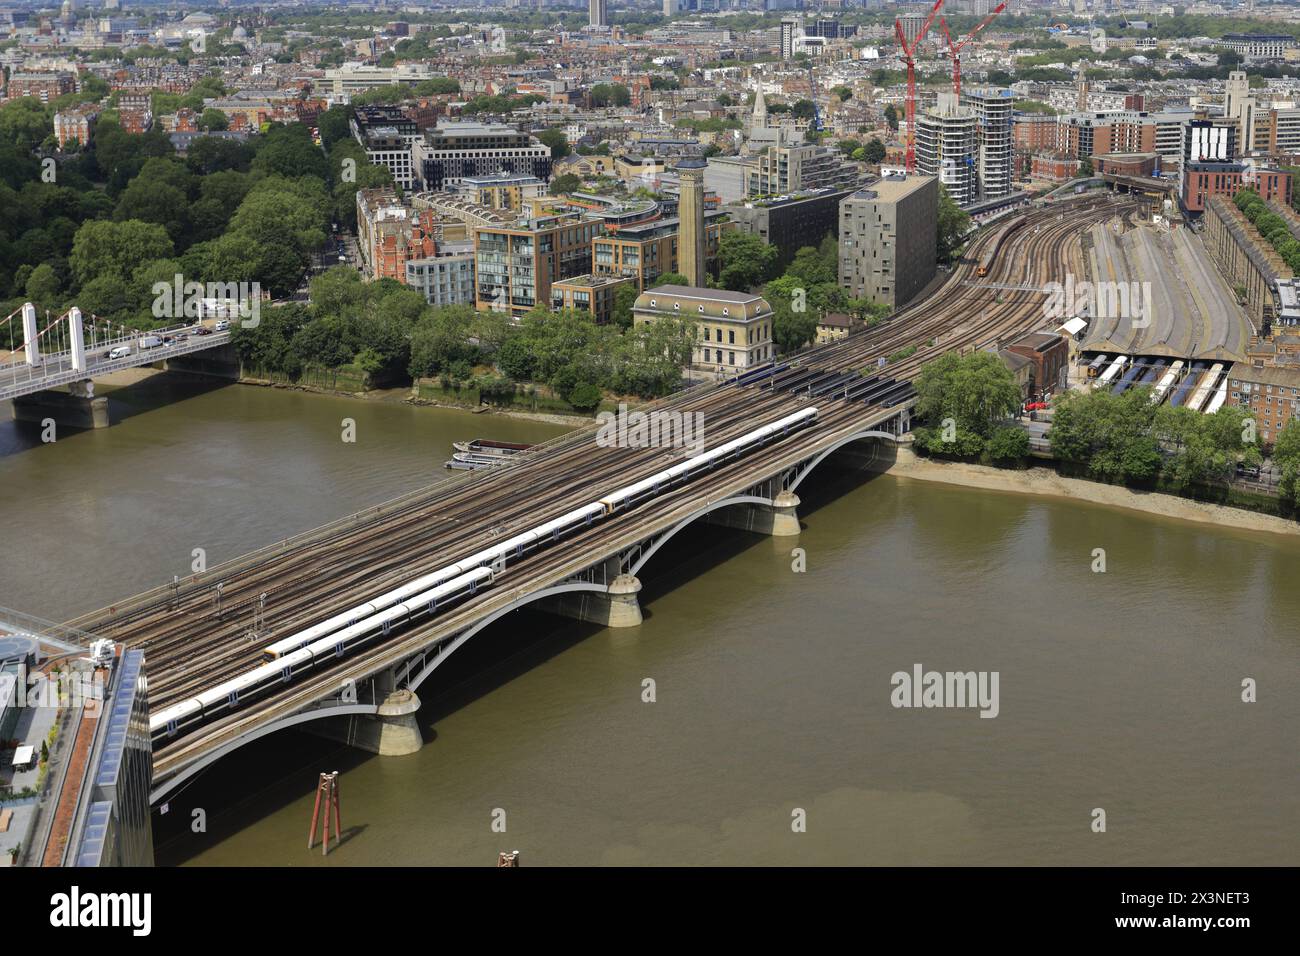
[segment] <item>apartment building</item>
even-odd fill
[[[679,218],[671,217],[627,225],[619,225],[616,229],[604,230],[592,242],[592,271],[599,276],[628,277],[635,281],[639,291],[654,285],[660,275],[667,273],[682,273],[682,264],[679,252]],[[727,226],[724,213],[717,210],[705,210],[704,215],[704,255],[706,271],[716,272],[717,257],[722,233]]]
[[[390,278],[405,284],[407,280],[407,264],[410,260],[430,258],[436,252],[434,212],[429,209],[414,209],[403,202],[391,186],[358,190],[356,197],[358,230],[358,243],[368,277],[372,279]]]
[[[977,146],[976,161],[977,191],[980,200],[1000,198],[1012,192],[1013,165],[1012,160],[1012,139],[1014,99],[1009,89],[977,89],[963,92],[962,101],[974,111],[977,125]]]
[[[418,182],[412,149],[421,136],[415,121],[399,107],[387,106],[366,106],[355,109],[349,123],[353,137],[363,148],[370,163],[388,168],[397,184],[409,192]]]
[[[434,306],[473,305],[475,301],[474,282],[474,253],[472,243],[465,243],[454,247],[438,246],[434,256],[408,259],[405,263],[405,284],[421,293],[429,304]]]
[[[1292,418],[1300,414],[1300,369],[1289,367],[1254,367],[1247,363],[1238,362],[1232,368],[1228,381],[1227,404],[1251,410],[1257,422],[1261,443],[1270,446]]]
[[[72,72],[61,71],[57,72],[19,72],[11,74],[6,89],[6,99],[12,100],[27,96],[33,96],[39,99],[42,104],[47,104],[58,97],[77,91],[77,78]]]
[[[799,249],[808,246],[818,246],[827,236],[837,234],[840,202],[856,190],[827,188],[801,192],[772,199],[755,199],[729,204],[723,208],[736,226],[755,235],[778,250],[778,267],[783,268],[791,262]]]
[[[76,142],[81,148],[89,145],[93,131],[99,115],[99,106],[95,104],[83,104],[71,109],[56,112],[54,116],[54,133],[60,148],[65,148],[69,142]]]
[[[501,172],[482,176],[466,177],[448,187],[447,192],[489,209],[519,212],[526,210],[529,201],[546,195],[547,185],[543,180],[531,175]]]
[[[632,284],[633,280],[627,277],[604,276],[587,274],[553,282],[551,289],[551,307],[556,310],[566,309],[587,312],[598,324],[606,324],[612,320],[616,293],[620,287]]]
[[[748,196],[774,196],[821,188],[848,188],[858,185],[862,180],[862,174],[856,164],[842,160],[837,152],[827,147],[816,145],[783,145],[770,147],[765,153],[753,158],[744,170],[745,191]]]
[[[937,104],[917,117],[915,146],[916,170],[921,176],[934,177],[943,184],[952,200],[961,208],[972,205],[979,200],[977,167],[978,121],[974,108],[961,105],[955,93],[939,93]]]
[[[929,283],[936,271],[938,196],[939,179],[935,176],[888,176],[855,193],[840,204],[839,242],[839,284],[853,298],[865,298],[893,309],[903,306]]]
[[[592,273],[592,242],[601,227],[600,221],[580,213],[565,213],[535,218],[521,218],[508,224],[479,226],[474,233],[476,284],[476,309],[506,311],[518,318],[540,304],[547,307],[551,301],[552,286],[556,281]]]

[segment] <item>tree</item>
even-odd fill
[[[718,282],[721,288],[736,292],[746,292],[770,278],[776,265],[778,254],[777,249],[756,236],[736,230],[731,230],[724,233],[720,243],[719,252],[720,273]]]
[[[536,138],[551,149],[551,157],[553,161],[561,160],[570,154],[571,150],[565,133],[559,129],[546,129],[536,134]]]
[[[1285,425],[1275,440],[1272,453],[1272,461],[1281,471],[1280,494],[1286,499],[1293,502],[1297,499],[1298,483],[1300,479],[1300,418],[1292,417]]]
[[[225,113],[220,110],[213,108],[208,108],[203,111],[200,118],[199,123],[200,128],[209,131],[222,131],[228,129],[229,124],[229,120]]]
[[[687,278],[680,273],[671,272],[661,274],[654,279],[652,283],[647,283],[647,288],[650,288],[667,285],[672,285],[689,287],[691,284]]]
[[[49,263],[41,263],[31,273],[25,285],[25,293],[28,300],[40,307],[55,309],[59,304],[59,295],[61,287],[61,283],[58,275]]]
[[[636,286],[630,282],[619,286],[614,295],[612,310],[612,320],[615,325],[624,330],[630,329],[633,324],[633,315],[632,310],[638,295]]]
[[[1052,426],[1048,434],[1053,453],[1064,460],[1084,463],[1095,477],[1110,481],[1151,481],[1159,473],[1161,462],[1159,447],[1152,431],[1157,412],[1150,404],[1150,388],[1137,387],[1115,396],[1106,391],[1070,392],[1058,401],[1054,410]]]
[[[317,126],[321,140],[322,146],[327,152],[331,150],[335,142],[350,138],[349,113],[348,107],[334,106],[318,115]]]
[[[158,224],[133,221],[112,222],[99,220],[86,222],[76,232],[69,261],[74,276],[78,284],[84,285],[102,276],[124,279],[141,263],[160,258],[169,258],[173,253],[173,244],[165,228]]]
[[[937,233],[937,256],[942,261],[947,261],[956,256],[970,227],[970,216],[959,208],[949,195],[945,186],[940,183],[939,190]]]
[[[577,191],[582,188],[582,180],[577,176],[573,174],[565,174],[555,178],[549,188],[550,195],[566,195]]]
[[[620,107],[629,105],[631,97],[628,87],[620,84],[611,84],[601,83],[593,86],[590,91],[590,97],[593,107],[606,107],[611,106]]]
[[[952,419],[957,427],[987,440],[1000,425],[1016,413],[1021,405],[1021,391],[1012,374],[1000,357],[993,352],[977,351],[963,357],[949,351],[925,365],[915,380],[918,397],[916,414],[933,427],[939,426],[947,419]]]
[[[891,130],[897,132],[899,128],[899,119],[897,109],[892,103],[885,107],[884,114],[885,119],[888,125]]]
[[[867,143],[864,148],[864,158],[867,163],[877,164],[883,162],[886,156],[886,148],[883,142],[877,137],[872,137]]]

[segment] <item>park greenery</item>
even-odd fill
[[[1149,484],[1159,481],[1181,491],[1197,485],[1232,479],[1237,465],[1257,466],[1261,459],[1253,413],[1247,408],[1226,404],[1211,416],[1182,407],[1151,404],[1149,387],[1133,387],[1118,395],[1104,390],[1071,391],[1056,404],[1049,436],[1053,453],[1058,459],[1083,466],[1090,476],[1104,481]]]
[[[724,234],[720,244],[718,287],[744,293],[760,289],[773,310],[773,340],[782,353],[799,349],[814,339],[819,321],[829,312],[846,312],[869,325],[881,321],[888,312],[887,307],[851,297],[838,283],[838,246],[832,235],[828,235],[818,247],[809,246],[798,249],[792,260],[778,276],[779,250],[751,234],[733,230]]]
[[[242,361],[251,369],[297,377],[314,368],[351,368],[370,377],[373,384],[390,385],[421,379],[437,379],[445,386],[474,386],[485,396],[508,396],[530,383],[544,384],[569,403],[584,410],[596,407],[605,391],[648,398],[665,395],[679,385],[682,368],[689,360],[696,333],[691,322],[660,321],[633,328],[620,324],[598,325],[589,314],[567,310],[556,312],[538,307],[514,324],[504,312],[477,311],[471,306],[430,307],[418,292],[389,279],[365,283],[355,271],[340,266],[312,279],[310,304],[288,303],[264,309],[257,327],[238,327],[232,338]]]
[[[330,234],[332,221],[354,222],[356,189],[392,183],[388,170],[369,164],[362,150],[346,134],[346,118],[322,113],[321,128],[331,145],[323,152],[303,124],[273,125],[246,142],[201,137],[193,141],[185,157],[177,155],[169,137],[157,128],[142,135],[126,133],[112,118],[101,118],[90,148],[57,154],[51,147],[53,109],[28,96],[0,106],[0,304],[7,314],[29,299],[43,312],[59,313],[72,304],[99,318],[147,330],[174,320],[153,314],[153,285],[182,274],[188,282],[259,283],[264,292],[279,298],[294,292]],[[348,159],[354,161],[355,178],[340,175]]]
[[[999,356],[994,352],[976,351],[964,356],[949,351],[927,363],[916,378],[917,400],[915,415],[924,424],[913,429],[916,449],[925,454],[990,461],[1018,461],[1028,454],[1028,435],[1013,422],[1021,406],[1021,391],[1013,375]],[[863,374],[874,374],[874,370],[866,369]]]

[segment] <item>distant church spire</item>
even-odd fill
[[[766,128],[767,111],[764,97],[761,87],[756,93],[753,110],[751,126],[755,128]]]

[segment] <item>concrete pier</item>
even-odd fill
[[[85,429],[106,428],[110,423],[107,397],[94,397],[90,382],[72,384],[70,392],[47,390],[13,399],[13,418],[17,421],[41,424],[47,419],[52,419],[58,427]]]
[[[703,520],[708,523],[774,536],[791,536],[800,534],[801,530],[797,510],[800,500],[794,492],[782,491],[775,498],[772,505],[740,504],[719,509],[706,515]]]
[[[611,628],[625,628],[638,626],[644,621],[637,596],[641,588],[641,582],[633,575],[619,574],[609,586],[606,593],[581,592],[559,595],[545,600],[540,605],[545,611]]]
[[[418,752],[423,747],[423,738],[415,716],[420,706],[419,697],[411,691],[400,689],[388,693],[375,716],[355,715],[327,718],[309,723],[306,728],[317,735],[382,756],[403,756]]]

